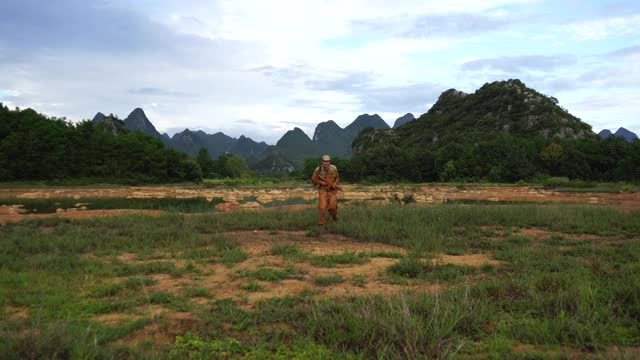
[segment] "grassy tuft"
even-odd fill
[[[337,274],[335,275],[319,276],[314,278],[313,280],[314,284],[315,284],[319,286],[328,286],[338,284],[344,282],[344,277],[343,279],[342,275]]]

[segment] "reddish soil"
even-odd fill
[[[146,292],[164,291],[181,296],[187,288],[206,288],[210,294],[209,299],[230,298],[244,308],[252,308],[256,301],[267,298],[296,294],[308,289],[319,298],[370,294],[395,295],[407,290],[432,292],[442,289],[447,284],[437,283],[429,283],[422,280],[410,279],[400,284],[394,282],[387,271],[388,267],[400,260],[396,258],[371,257],[364,264],[348,264],[331,267],[314,266],[306,259],[289,259],[269,254],[274,245],[292,244],[297,246],[300,251],[312,256],[347,253],[406,253],[406,249],[386,244],[362,242],[340,235],[324,233],[316,237],[308,237],[305,232],[293,231],[281,231],[275,234],[264,231],[238,231],[225,234],[240,243],[243,250],[249,255],[248,259],[231,266],[203,261],[193,263],[200,270],[200,274],[188,273],[179,277],[163,274],[150,275],[157,283],[146,288]],[[441,254],[435,257],[438,264],[450,263],[478,267],[486,263],[500,264],[488,254],[476,254],[453,256]],[[265,268],[281,270],[288,266],[293,266],[294,272],[286,279],[278,282],[262,281],[241,276],[243,272]],[[185,266],[185,259],[154,254],[153,260],[142,259],[131,253],[122,253],[117,259],[130,263],[171,262],[177,267]],[[340,275],[344,281],[326,286],[315,285],[315,278]],[[106,314],[95,318],[95,320],[111,323],[121,321],[124,314]],[[253,292],[242,288],[251,282],[259,284],[261,289]],[[197,303],[202,304],[208,301],[206,297],[195,299]]]
[[[348,205],[350,201],[364,201],[376,204],[397,201],[407,195],[412,195],[417,204],[427,204],[440,203],[452,200],[515,201],[586,204],[600,206],[610,206],[630,210],[640,210],[640,193],[573,193],[525,187],[509,187],[467,186],[462,188],[451,186],[371,186],[345,185],[338,197],[346,201],[343,205]],[[144,187],[125,187],[101,189],[74,189],[70,188],[60,189],[0,189],[0,198],[46,198],[71,197],[78,199],[89,197],[162,198],[166,197],[181,198],[203,197],[208,199],[221,198],[226,202],[217,207],[222,211],[230,211],[239,209],[250,210],[259,210],[265,204],[275,201],[283,201],[294,198],[312,201],[318,196],[313,188],[307,187],[283,189],[273,188],[252,189],[248,188],[226,189],[210,189],[173,186],[148,186]],[[57,215],[66,218],[80,218],[96,216],[108,216],[131,212],[158,215],[161,211],[143,210],[82,210],[83,206],[70,209],[61,209]],[[47,217],[55,214],[25,214],[19,206],[0,206],[0,223],[19,221],[23,219]],[[305,208],[310,205],[288,205],[293,209]],[[242,202],[251,197],[258,201]]]
[[[64,218],[87,218],[94,217],[111,216],[134,213],[144,214],[153,216],[157,216],[164,213],[164,212],[157,210],[130,210],[126,209],[104,210],[79,210],[67,212],[67,211],[54,214],[50,213],[46,214],[27,214],[20,212],[11,211],[6,209],[13,208],[18,208],[15,206],[0,206],[0,224],[8,222],[15,222],[27,219],[32,219],[45,218],[54,216],[58,216]]]
[[[390,200],[400,198],[406,194],[412,194],[417,202],[434,203],[457,199],[499,201],[564,202],[609,205],[636,209],[640,208],[640,193],[561,192],[553,190],[532,188],[525,186],[467,186],[461,187],[449,186],[415,185],[393,186],[389,185],[375,186],[344,185],[338,197],[347,200],[369,200],[376,201],[382,199]],[[263,204],[272,200],[284,200],[292,198],[316,199],[316,191],[311,187],[290,188],[286,189],[274,188],[261,188],[209,189],[192,187],[166,186],[145,186],[143,187],[123,187],[103,189],[75,189],[71,188],[53,189],[40,188],[36,189],[0,189],[0,198],[43,198],[72,197],[78,199],[88,197],[160,198],[168,197],[181,198],[204,197],[208,199],[219,197],[228,202],[237,201],[256,196],[258,204]]]

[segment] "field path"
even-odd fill
[[[417,203],[439,203],[451,200],[521,201],[540,202],[564,202],[598,204],[634,209],[640,209],[640,193],[569,192],[561,192],[554,190],[533,188],[525,186],[467,186],[461,187],[437,185],[397,185],[363,186],[355,184],[343,186],[343,190],[339,194],[339,198],[346,200],[386,201],[403,197],[405,195],[412,194]],[[142,187],[125,187],[93,189],[89,188],[76,189],[72,188],[5,189],[0,189],[0,198],[46,198],[69,197],[77,198],[94,197],[155,198],[186,198],[203,197],[208,199],[221,198],[229,203],[253,197],[261,204],[276,200],[284,201],[293,198],[301,198],[305,200],[313,200],[317,196],[314,188],[309,186],[290,188],[247,188],[211,189],[183,186],[144,186]]]
[[[567,203],[608,206],[629,210],[640,210],[640,193],[568,192],[561,192],[554,190],[532,188],[524,186],[465,186],[461,187],[437,185],[382,185],[376,186],[344,185],[338,197],[347,203],[351,201],[363,201],[371,204],[398,201],[410,196],[419,204],[436,204],[454,200],[533,202],[556,203]],[[63,198],[67,197],[78,199],[94,197],[145,198],[188,198],[203,197],[210,201],[215,198],[223,199],[225,203],[221,210],[248,208],[253,210],[260,209],[265,204],[280,202],[287,203],[291,198],[313,203],[317,195],[314,187],[306,186],[290,188],[281,188],[277,187],[212,189],[175,185],[177,186],[155,186],[100,188],[45,188],[23,189],[0,189],[0,198],[32,199],[41,198]],[[57,215],[71,218],[115,215],[132,212],[159,215],[162,211],[146,210],[85,210],[83,211],[63,212]],[[51,216],[54,214],[23,214],[19,208],[12,206],[0,206],[0,224],[25,219]],[[300,205],[288,205],[293,208],[304,207]]]

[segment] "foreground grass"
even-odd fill
[[[274,231],[315,229],[316,210],[289,211],[277,209],[267,211],[195,216],[174,213],[159,217],[136,215],[76,220],[54,218],[25,221],[0,227],[0,352],[10,358],[178,357],[213,358],[443,358],[454,356],[509,358],[561,357],[572,351],[583,357],[601,354],[612,346],[626,348],[640,345],[640,214],[595,207],[520,205],[443,205],[431,207],[349,207],[341,210],[341,223],[331,223],[328,231],[344,234],[366,242],[380,242],[408,247],[409,255],[388,271],[399,279],[419,278],[451,285],[440,293],[408,293],[392,298],[378,296],[319,299],[308,293],[262,300],[251,311],[228,299],[218,298],[203,288],[190,288],[179,294],[145,290],[153,283],[152,274],[164,274],[178,280],[185,276],[198,277],[201,273],[190,261],[212,261],[227,265],[246,259],[238,244],[224,237],[224,232],[240,229],[261,229]],[[436,266],[422,259],[436,253],[462,254],[491,252],[503,264],[475,269],[452,266]],[[345,253],[311,260],[294,245],[272,247],[268,252],[292,259],[303,259],[327,266],[366,261],[365,254]],[[240,274],[247,292],[261,292],[260,280],[276,282],[300,274],[295,267],[251,271]],[[148,342],[130,345],[117,342],[152,323],[178,337],[169,346]],[[186,260],[182,267],[164,261],[133,265],[119,260],[115,256],[124,252],[151,259],[157,251]],[[177,329],[167,318],[158,318],[144,310],[155,306],[193,314],[197,321],[183,323]],[[521,234],[518,229],[530,227],[566,234],[537,239]],[[112,324],[93,320],[96,316],[115,312],[131,314],[130,320]],[[353,280],[337,277],[314,277],[319,287]],[[87,255],[112,256],[106,263]],[[191,300],[196,297],[208,299],[204,305]],[[616,241],[591,240],[595,235]],[[527,350],[516,350],[525,343]]]

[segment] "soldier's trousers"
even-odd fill
[[[334,220],[337,221],[337,190],[331,190],[323,188],[319,188],[319,202],[318,206],[319,212],[319,224],[326,224],[326,215],[327,209]]]

